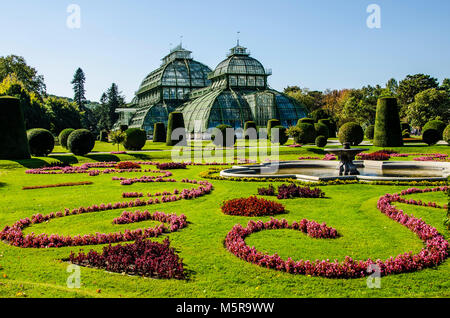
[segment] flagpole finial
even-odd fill
[[[239,38],[240,34],[240,31],[237,31],[237,46],[241,45],[240,44],[240,40]]]

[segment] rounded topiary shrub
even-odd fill
[[[365,135],[367,139],[372,140],[374,139],[374,135],[375,127],[374,125],[370,125],[366,128],[365,133]]]
[[[314,125],[315,122],[314,119],[310,118],[302,118],[298,120],[298,124],[302,123],[306,123]]]
[[[69,136],[75,129],[69,128],[62,130],[59,135],[58,139],[60,144],[63,148],[68,149],[67,142],[67,140]]]
[[[271,135],[271,143],[278,143],[281,145],[282,145],[286,144],[289,139],[289,137],[287,134],[287,129],[283,126],[279,125],[281,126],[276,126],[272,128],[270,135]],[[278,129],[278,135],[276,132]]]
[[[267,137],[270,141],[271,140],[271,136],[270,134],[273,127],[280,126],[281,124],[281,122],[277,119],[272,119],[268,121],[267,128],[267,133],[268,133]]]
[[[81,156],[85,155],[92,151],[95,145],[95,137],[89,130],[85,129],[79,129],[74,131],[69,135],[67,143],[69,149],[73,154]]]
[[[221,124],[214,128],[211,138],[213,142],[216,146],[228,147],[232,147],[235,143],[237,138],[234,132],[234,130],[231,126],[223,124]]]
[[[317,123],[313,125],[315,126],[314,127],[316,132],[316,136],[324,136],[327,140],[329,137],[329,131],[328,126],[322,123]]]
[[[373,145],[379,147],[398,147],[403,145],[402,131],[401,128],[398,108],[397,103],[397,99],[390,97],[379,98],[378,101],[376,115],[374,138]]]
[[[448,125],[445,129],[443,133],[443,140],[446,142],[450,145],[450,125]]]
[[[171,146],[176,146],[174,145],[182,146],[186,146],[187,142],[183,114],[180,112],[173,112],[169,114],[167,130],[166,145]],[[174,134],[174,131],[182,133]]]
[[[167,134],[166,129],[164,123],[160,122],[158,122],[154,124],[153,137],[153,142],[166,142],[166,138]]]
[[[0,159],[8,160],[13,159],[30,159],[30,154],[22,108],[20,104],[20,100],[16,98],[7,96],[2,96],[0,99]]]
[[[258,136],[256,123],[253,121],[246,121],[244,125],[244,138],[247,139],[257,139],[257,135]]]
[[[321,135],[322,136],[318,136],[315,141],[316,146],[320,148],[324,148],[326,146],[328,142],[326,137]]]
[[[349,122],[343,125],[342,125],[338,133],[339,141],[343,144],[349,142],[352,146],[356,146],[360,144],[364,139],[364,133],[362,127],[358,124],[354,122]]]
[[[314,126],[312,124],[304,123],[299,123],[295,128],[295,134],[293,135],[294,141],[298,144],[300,144],[315,143],[316,133]]]
[[[425,130],[422,136],[422,140],[428,145],[434,145],[439,141],[441,140],[441,134],[438,130],[430,128],[426,130]]]
[[[140,150],[144,147],[147,140],[147,136],[145,131],[141,129],[137,128],[130,128],[125,131],[126,136],[125,140],[123,144],[125,149],[130,150]]]
[[[51,132],[45,129],[38,128],[32,129],[27,132],[27,136],[30,149],[30,153],[34,156],[46,156],[52,152],[54,147],[55,142],[54,137]]]
[[[438,140],[442,140],[444,129],[445,131],[446,126],[444,122],[439,120],[433,120],[428,122],[424,125],[424,126],[422,130],[424,132],[429,129],[434,129],[438,131],[439,133],[440,139]]]

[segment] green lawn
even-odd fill
[[[252,218],[228,216],[221,213],[220,205],[223,200],[254,195],[258,188],[268,184],[212,180],[214,187],[212,194],[190,201],[181,201],[142,208],[186,215],[189,223],[187,228],[158,238],[168,237],[183,259],[191,275],[188,281],[151,279],[107,273],[101,270],[81,268],[81,289],[66,288],[67,264],[63,260],[73,251],[94,249],[101,250],[102,246],[49,249],[20,249],[0,242],[0,297],[15,297],[19,291],[30,297],[450,297],[450,264],[448,260],[436,268],[405,274],[382,277],[382,289],[368,289],[365,279],[330,279],[292,275],[256,266],[239,259],[224,248],[224,238],[236,223],[246,224],[250,219],[267,221],[268,217]],[[325,223],[337,229],[341,237],[334,240],[316,240],[294,230],[265,231],[254,234],[247,238],[248,245],[255,246],[258,250],[296,259],[343,259],[347,255],[357,259],[385,259],[408,251],[419,252],[424,244],[414,233],[383,215],[376,207],[377,199],[385,193],[398,193],[408,186],[380,186],[356,184],[322,187],[328,198],[281,200],[289,212],[277,218],[285,218],[290,222],[305,218]],[[153,192],[190,187],[180,182],[139,184],[126,187],[111,179],[112,175],[89,176],[85,174],[63,175],[26,175],[25,167],[36,167],[45,163],[59,160],[74,163],[108,160],[134,160],[139,159],[165,161],[170,159],[170,148],[161,151],[129,155],[107,155],[93,154],[83,157],[69,155],[36,158],[26,161],[0,161],[0,227],[13,224],[17,220],[38,213],[45,214],[67,208],[130,200],[120,198],[123,191]],[[111,220],[121,214],[122,209],[61,218],[27,228],[25,232],[70,234],[72,235],[133,229],[155,224],[151,221],[125,225],[113,225]],[[398,204],[406,212],[422,218],[429,224],[435,227],[448,239],[449,233],[443,226],[445,210]],[[304,156],[324,156],[324,151],[310,145],[302,148],[281,148],[281,159],[288,160]],[[21,187],[79,181],[93,181],[93,185],[23,191]],[[199,174],[206,166],[191,166],[184,170],[173,170],[175,179],[200,179]],[[400,152],[433,152],[450,153],[449,146],[423,147],[419,145],[401,147]],[[407,197],[444,203],[448,201],[444,193],[414,194]],[[110,145],[102,143],[96,146],[96,150],[105,149]],[[131,173],[120,176],[139,176],[143,174]],[[133,212],[139,208],[126,209]]]

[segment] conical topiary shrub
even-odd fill
[[[30,154],[29,147],[26,133],[23,113],[19,99],[7,96],[0,97],[0,159],[6,160],[15,159],[30,159]]]
[[[244,138],[247,139],[257,139],[257,135],[258,135],[257,131],[257,127],[255,122],[253,121],[246,121],[244,125]],[[251,130],[254,129],[253,131]]]
[[[271,139],[271,130],[276,126],[280,126],[281,124],[281,122],[277,119],[272,119],[268,121],[267,128],[267,137],[270,141]]]
[[[183,114],[180,112],[173,112],[169,114],[167,130],[166,145],[171,146],[177,145],[178,146],[186,146],[187,142],[184,121]],[[181,127],[181,130],[179,130],[180,134],[173,135],[173,132]]]
[[[164,123],[160,122],[158,122],[154,124],[153,137],[153,142],[166,142],[166,133],[167,135],[166,129]]]
[[[403,145],[403,140],[398,108],[397,103],[397,99],[390,97],[385,97],[378,100],[375,126],[374,139],[373,144],[377,147],[398,147]]]

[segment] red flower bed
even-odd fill
[[[269,187],[267,188],[259,188],[258,191],[258,195],[265,196],[275,196],[275,189],[273,185],[269,185]]]
[[[383,161],[387,161],[390,159],[391,155],[385,151],[376,151],[378,152],[368,153],[360,153],[357,157],[358,160],[366,160]]]
[[[87,181],[83,182],[74,182],[55,184],[50,185],[34,186],[24,187],[21,189],[25,190],[42,189],[47,188],[64,187],[75,186],[84,185],[88,185],[93,184],[93,182]]]
[[[303,198],[324,198],[325,194],[321,189],[317,188],[311,189],[310,187],[306,187],[296,186],[295,184],[291,184],[287,185],[284,184],[278,187],[278,193],[277,198],[280,199]]]
[[[124,161],[125,162],[121,162],[117,163],[116,168],[119,169],[140,169],[141,167],[140,165],[134,162]]]
[[[166,163],[159,163],[156,165],[158,169],[163,170],[181,169],[186,169],[187,164],[186,163],[168,162]]]
[[[185,277],[183,262],[176,253],[174,249],[170,247],[169,239],[165,239],[163,243],[153,242],[153,241],[137,239],[135,243],[129,244],[104,247],[102,254],[92,250],[86,254],[82,253],[76,255],[72,252],[69,258],[70,262],[74,264],[102,269],[112,272],[123,273],[134,275],[150,277],[184,279]]]
[[[343,262],[324,260],[311,261],[307,260],[294,261],[290,258],[284,260],[276,254],[272,255],[265,254],[247,246],[244,239],[251,234],[266,229],[281,229],[294,228],[294,223],[291,227],[286,221],[272,220],[266,223],[250,221],[246,229],[239,225],[234,226],[227,236],[225,242],[227,249],[239,258],[260,266],[290,273],[324,277],[329,278],[358,278],[370,275],[373,271],[373,266],[377,266],[382,276],[415,271],[430,267],[435,267],[444,261],[448,255],[449,242],[434,228],[427,224],[423,220],[407,214],[393,206],[392,202],[401,202],[400,195],[429,192],[448,191],[448,187],[440,187],[431,189],[410,189],[398,194],[386,194],[379,199],[377,206],[380,211],[388,217],[406,227],[418,235],[425,243],[425,247],[417,255],[410,252],[391,257],[385,261],[379,260],[374,261],[370,259],[364,260],[354,260],[348,255]],[[309,226],[315,238],[334,238],[337,234],[334,229],[313,222]],[[295,225],[304,232],[305,222]],[[306,224],[306,232],[310,235],[310,230]]]
[[[247,216],[259,216],[280,214],[285,212],[285,207],[281,204],[253,196],[252,197],[246,198],[235,199],[224,202],[221,208],[223,213],[228,215]]]

